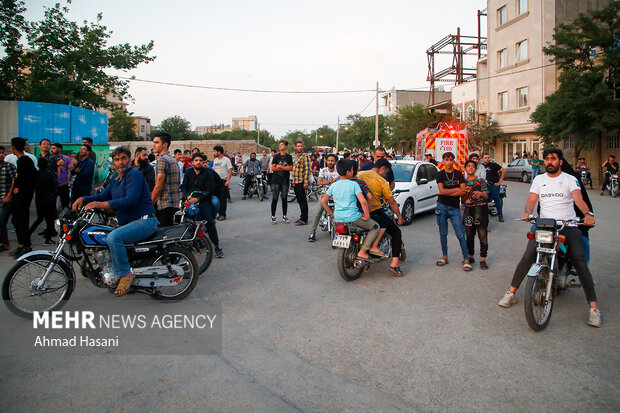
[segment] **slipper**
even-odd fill
[[[439,260],[436,263],[437,266],[444,266],[448,264],[449,262],[449,261],[443,258]]]
[[[126,294],[129,290],[131,286],[131,284],[134,278],[134,277],[133,273],[129,276],[121,277],[116,289],[115,288],[114,294],[116,297],[120,297]]]
[[[381,251],[374,252],[369,250],[368,253],[369,254],[376,257],[383,258],[388,258],[388,256]]]
[[[391,272],[396,276],[400,277],[404,276],[404,274],[401,270],[399,266],[395,267],[388,267],[390,272]]]
[[[356,259],[363,262],[370,263],[374,263],[375,261],[370,257],[366,258],[364,257],[356,256]]]
[[[467,263],[463,262],[463,270],[466,272],[472,271],[473,268],[471,264],[469,263]]]

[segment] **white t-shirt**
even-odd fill
[[[229,158],[224,155],[221,159],[217,158],[214,159],[212,168],[225,182],[228,177],[228,170],[232,168],[232,164]]]
[[[5,156],[5,162],[9,163],[16,167],[17,167],[17,156],[12,153],[11,154]],[[24,152],[24,154],[30,158],[33,162],[36,170],[39,170],[37,162],[38,162],[37,158],[32,154],[28,152]]]
[[[331,179],[339,180],[340,176],[336,170],[336,168],[335,167],[333,172],[330,172],[328,168],[326,167],[320,169],[319,173],[319,177],[325,181],[327,181]]]
[[[545,218],[552,218],[558,220],[565,220],[577,218],[573,204],[572,192],[580,189],[579,183],[575,177],[566,173],[562,172],[559,176],[552,178],[548,174],[538,175],[533,181],[530,190],[531,193],[535,193],[539,196],[540,210],[540,217]]]

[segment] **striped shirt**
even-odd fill
[[[179,166],[175,159],[171,156],[169,152],[165,152],[158,157],[156,168],[157,175],[161,174],[165,175],[164,185],[160,196],[157,203],[157,207],[159,210],[170,207],[178,208],[180,200],[179,187],[180,189],[180,173]]]

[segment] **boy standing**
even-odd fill
[[[464,205],[464,214],[463,219],[467,241],[467,245],[469,258],[469,263],[473,265],[474,257],[475,235],[478,234],[480,245],[480,268],[483,270],[489,269],[486,260],[488,248],[487,233],[489,211],[487,202],[488,198],[486,180],[476,175],[477,166],[475,160],[468,160],[465,164],[465,174],[466,194],[461,198]]]

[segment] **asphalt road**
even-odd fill
[[[491,220],[489,271],[462,272],[456,240],[450,228],[449,243],[451,263],[442,269],[434,264],[440,256],[439,236],[433,212],[418,216],[403,232],[409,259],[401,266],[407,276],[395,279],[387,270],[387,263],[375,265],[357,281],[348,283],[340,279],[336,267],[336,252],[329,247],[327,234],[318,232],[318,243],[307,243],[308,227],[269,223],[269,201],[242,200],[236,177],[227,221],[217,223],[225,258],[214,261],[184,305],[199,306],[205,300],[221,300],[223,311],[222,354],[199,356],[118,356],[111,353],[92,356],[0,356],[0,411],[7,412],[96,411],[231,411],[373,411],[620,411],[620,303],[614,297],[619,287],[618,216],[620,200],[592,194],[598,225],[591,233],[592,257],[591,265],[603,319],[602,329],[587,327],[587,306],[582,290],[574,290],[558,298],[549,328],[536,334],[525,323],[521,290],[518,294],[519,304],[507,310],[496,305],[507,287],[525,246],[528,225],[512,220],[521,214],[529,185],[509,181],[505,210],[506,223]],[[151,298],[137,295],[115,298],[81,279],[72,300],[105,299],[112,305],[121,299],[137,312]],[[4,274],[13,263],[9,256],[0,256],[0,270]],[[4,308],[0,308],[2,326],[16,318]],[[299,209],[296,203],[289,206],[289,218],[298,219]],[[310,203],[311,216],[319,203]],[[72,310],[71,300],[64,309]]]

